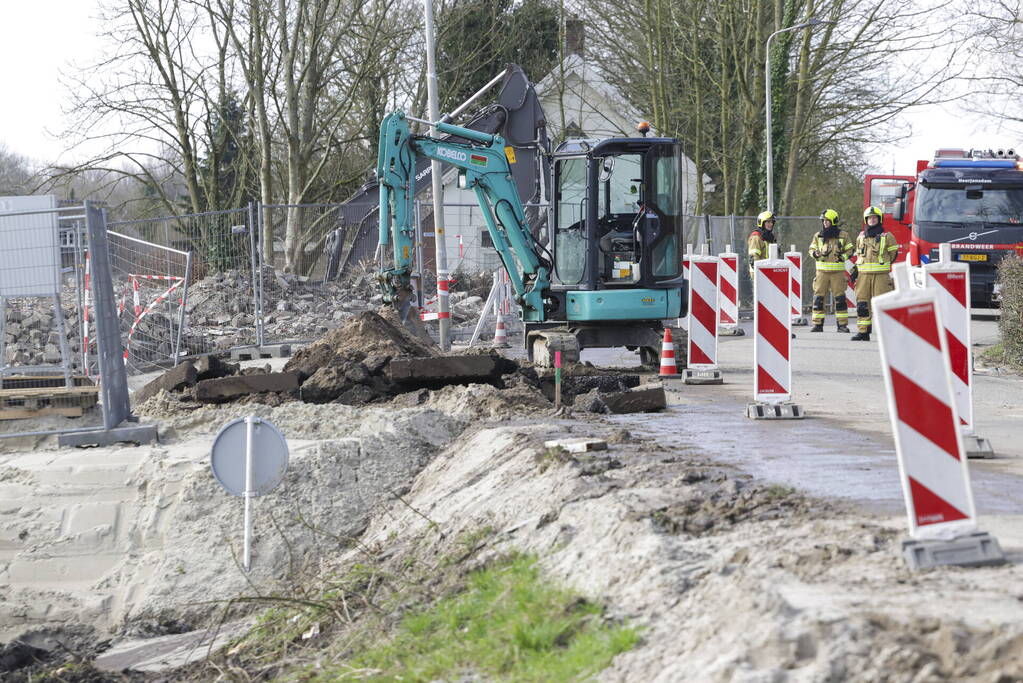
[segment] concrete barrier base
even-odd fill
[[[801,406],[793,403],[772,404],[756,402],[747,405],[747,417],[754,419],[801,419],[805,417],[805,412]]]
[[[997,539],[986,532],[976,532],[971,534],[950,540],[923,540],[907,539],[902,542],[902,554],[908,566],[915,570],[951,565],[972,567],[1003,564],[1007,561]]]
[[[723,373],[718,369],[685,368],[683,371],[684,384],[691,385],[723,384]]]
[[[991,445],[990,441],[985,438],[970,434],[971,435],[963,435],[964,449],[968,458],[981,459],[995,458],[995,454]]]

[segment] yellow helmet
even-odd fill
[[[820,214],[820,218],[822,221],[826,219],[830,221],[832,226],[837,226],[839,221],[839,216],[838,212],[832,209],[829,209],[824,211]]]
[[[762,211],[757,217],[757,223],[756,221],[757,228],[762,228],[764,223],[769,220],[772,221],[776,221],[776,217],[774,213],[770,211]]]
[[[867,219],[872,215],[879,217],[879,221],[883,219],[883,214],[882,210],[875,206],[870,206],[863,212],[863,224],[866,225],[867,223]]]

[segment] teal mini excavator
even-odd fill
[[[399,305],[410,300],[414,236],[415,168],[419,156],[437,160],[458,168],[460,187],[474,191],[494,246],[510,278],[525,327],[526,352],[540,366],[552,366],[554,351],[561,351],[565,360],[578,360],[581,349],[623,347],[639,350],[644,364],[656,366],[660,360],[664,326],[687,314],[688,285],[682,274],[682,222],[684,191],[684,159],[679,141],[671,138],[631,137],[569,141],[560,145],[551,157],[553,199],[547,222],[545,244],[531,232],[513,177],[503,137],[441,122],[435,124],[438,133],[450,136],[444,139],[411,134],[408,115],[395,111],[381,123],[377,172],[380,189],[380,253],[393,253],[393,263],[382,266],[378,275],[386,301]],[[682,335],[675,330],[676,347]]]

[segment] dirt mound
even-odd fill
[[[379,313],[368,311],[361,313],[341,327],[328,333],[317,341],[298,351],[285,367],[285,371],[297,371],[305,377],[311,377],[318,369],[331,365],[349,365],[369,357],[393,358],[400,357],[429,357],[437,355],[439,349],[424,340],[414,336],[405,329],[393,309],[385,308]]]
[[[433,391],[424,389],[400,395],[394,399],[395,404],[405,406],[421,406],[436,410],[446,415],[469,421],[480,419],[506,419],[513,416],[541,412],[547,413],[552,409],[552,405],[539,390],[524,383],[502,389],[486,384],[471,384],[464,386],[449,386]]]

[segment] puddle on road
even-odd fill
[[[695,400],[686,387],[683,394],[669,393],[669,410],[659,414],[609,416],[610,420],[627,428],[636,435],[655,438],[666,447],[692,450],[694,446],[717,461],[732,465],[760,479],[796,487],[814,496],[841,498],[857,503],[868,511],[885,514],[899,514],[905,511],[893,443],[835,426],[827,421],[810,417],[804,420],[754,421],[745,417],[745,405],[730,397],[708,393]],[[983,471],[971,468],[974,495],[979,514],[1023,514],[1023,502],[1017,494],[1023,487],[1022,477]]]

